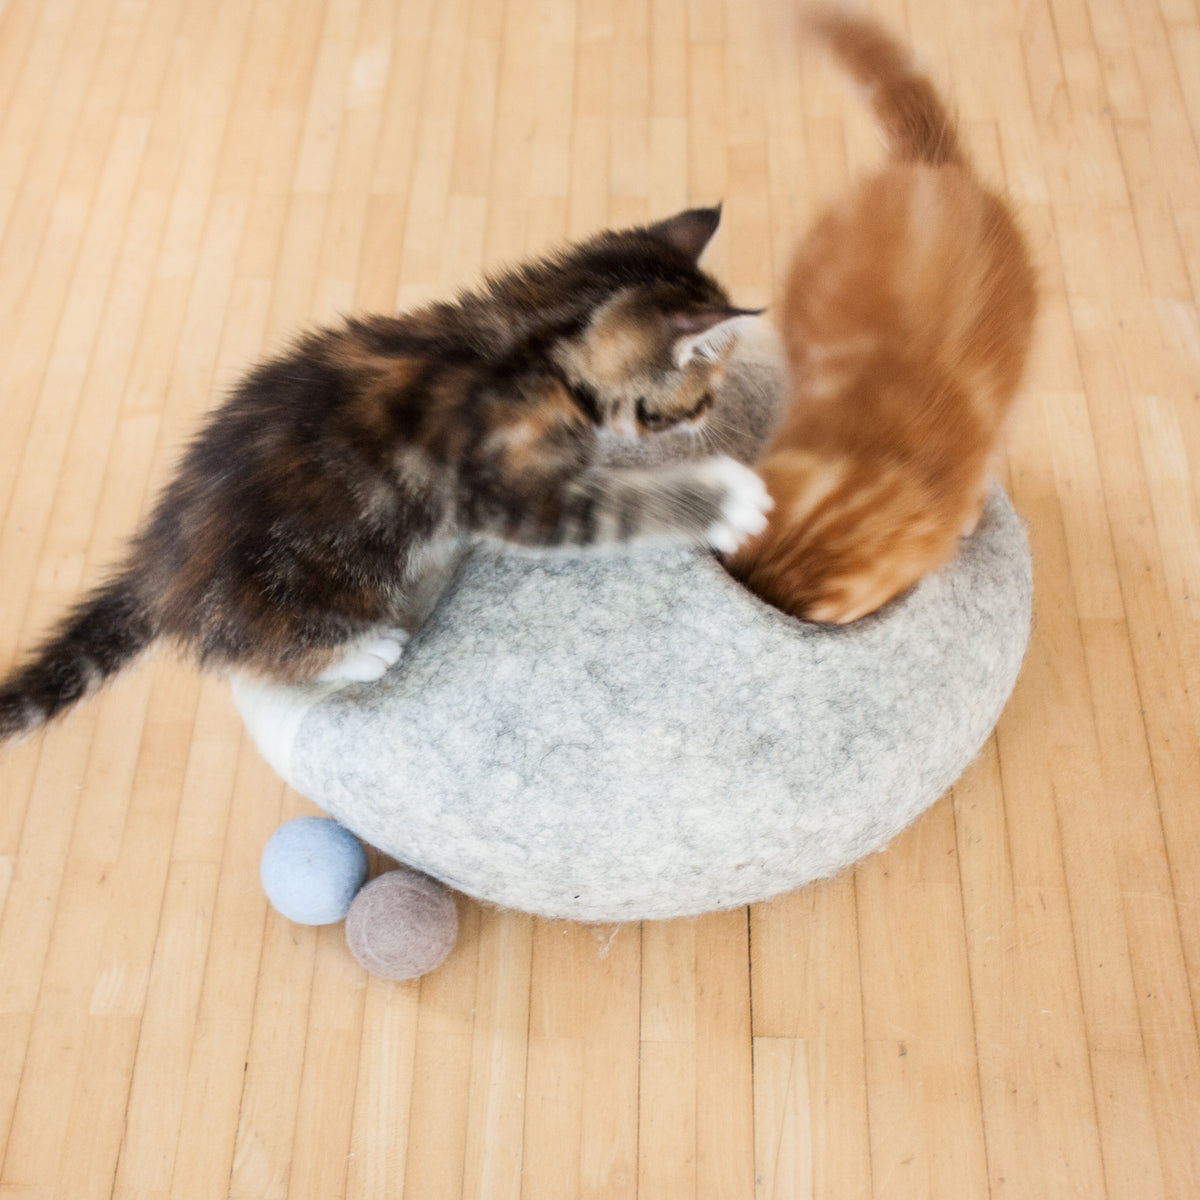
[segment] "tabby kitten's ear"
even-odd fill
[[[681,369],[694,359],[716,362],[723,357],[737,336],[739,322],[744,318],[761,315],[764,309],[746,309],[730,307],[717,307],[674,313],[667,318],[673,339],[672,351],[675,364]]]
[[[698,208],[687,210],[649,226],[648,232],[687,254],[693,261],[697,261],[719,226],[721,214],[721,205],[708,208]]]

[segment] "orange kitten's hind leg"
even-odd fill
[[[971,506],[960,530],[960,537],[969,537],[974,533],[992,490],[999,478],[1004,455],[1003,431],[996,437],[996,443],[988,456],[987,463]]]
[[[965,538],[973,534],[981,517],[986,504],[991,485],[990,476],[981,487],[960,528],[960,536]]]

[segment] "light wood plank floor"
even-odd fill
[[[462,940],[446,966],[419,984],[390,985],[362,974],[335,929],[301,930],[269,912],[256,879],[260,847],[281,819],[305,810],[248,746],[222,684],[157,658],[43,737],[0,755],[0,1195],[7,1198],[534,1197],[1194,1200],[1200,1193],[1200,397],[1200,11],[1195,0],[890,0],[877,4],[954,98],[976,160],[1014,195],[1038,251],[1044,299],[1039,345],[1007,459],[1009,489],[1028,522],[1037,570],[1037,630],[1021,681],[993,740],[959,784],[891,848],[837,879],[751,910],[616,930],[547,923],[461,904]],[[798,61],[777,11],[737,0],[0,0],[0,662],[6,664],[114,556],[189,430],[246,363],[303,325],[352,308],[386,309],[445,292],[494,265],[578,234],[724,197],[726,222],[709,260],[743,304],[769,301],[793,240],[817,204],[879,155],[878,139],[856,100],[821,62]]]

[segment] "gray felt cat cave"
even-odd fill
[[[938,798],[978,753],[1014,686],[1031,631],[1031,563],[1021,521],[998,489],[954,562],[875,614],[844,628],[804,624],[769,608],[731,579],[708,553],[678,548],[533,554],[489,545],[472,550],[399,663],[377,683],[298,687],[242,682],[236,690],[241,711],[262,752],[288,782],[368,843],[423,873],[482,901],[552,917],[608,922],[670,917],[747,904],[829,876],[885,844]],[[779,375],[771,364],[741,361],[730,374],[722,404],[765,412],[779,397]]]

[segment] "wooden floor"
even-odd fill
[[[957,787],[891,847],[838,879],[757,907],[691,921],[597,930],[461,905],[462,940],[445,967],[419,984],[393,985],[363,975],[337,929],[298,929],[269,912],[256,879],[260,847],[281,819],[305,810],[247,744],[224,687],[162,657],[47,734],[0,756],[0,1198],[600,1197],[1192,1200],[1200,1194],[1200,155],[1200,12],[1196,0],[893,0],[873,6],[903,30],[958,106],[976,160],[1016,198],[1043,269],[1041,338],[1007,461],[1011,494],[1028,521],[1037,574],[1037,630],[1021,681],[994,738]],[[591,230],[725,198],[725,225],[709,259],[741,304],[765,303],[813,206],[881,152],[858,102],[822,63],[798,62],[779,13],[743,0],[0,0],[0,663],[7,664],[115,553],[189,429],[246,363],[302,325],[351,308],[386,309],[444,292],[492,265]]]

